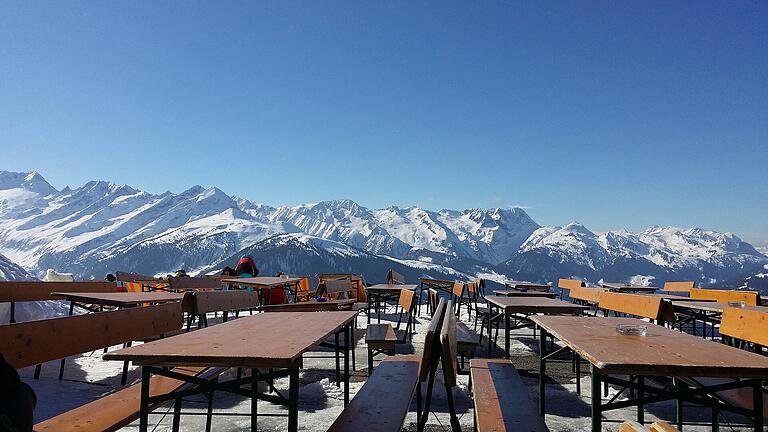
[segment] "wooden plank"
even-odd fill
[[[548,291],[550,290],[551,286],[547,284],[542,284],[523,281],[505,281],[505,287],[518,290],[525,289],[525,290]]]
[[[530,399],[528,390],[510,361],[506,360],[472,359],[470,363],[470,372],[473,385],[473,393],[475,416],[478,432],[522,431],[541,432],[549,430]]]
[[[419,360],[417,356],[391,356],[382,361],[348,405],[336,419],[328,430],[330,432],[356,432],[360,431],[375,432],[400,432],[405,419],[408,413],[415,389],[418,382]]]
[[[665,282],[664,286],[661,291],[672,292],[690,292],[691,289],[695,287],[695,281],[679,281],[677,282],[669,281]]]
[[[73,301],[77,303],[113,306],[120,307],[130,307],[140,305],[146,303],[161,303],[179,301],[183,299],[185,293],[163,292],[125,292],[89,293],[67,292],[52,292],[51,297],[58,299],[64,299],[68,301]]]
[[[620,426],[618,430],[620,432],[649,432],[648,428],[634,421],[624,421]]]
[[[671,320],[675,317],[669,304],[660,297],[637,294],[626,294],[607,291],[600,293],[598,305],[600,309],[616,312],[628,314],[640,317],[658,320]]]
[[[606,374],[632,374],[648,376],[677,376],[682,377],[701,376],[755,378],[768,378],[768,358],[760,355],[656,325],[634,318],[546,316],[535,316],[530,319]],[[616,330],[618,324],[646,325],[648,329],[647,336],[627,336],[619,334]]]
[[[447,280],[443,280],[427,278],[420,278],[419,280],[420,282],[425,284],[425,285],[447,287],[449,288],[453,286],[454,282],[455,281]]]
[[[440,330],[442,327],[442,322],[446,314],[453,314],[452,311],[447,310],[445,300],[441,298],[425,333],[424,345],[421,363],[419,373],[419,380],[423,382],[428,378],[429,370],[435,356],[435,350],[439,348],[440,336]]]
[[[457,323],[455,314],[449,312],[444,316],[440,332],[440,338],[443,362],[442,365],[445,385],[451,388],[457,386],[458,357],[457,352]],[[453,311],[453,304],[451,300],[446,303],[446,310]]]
[[[258,292],[254,292],[242,290],[229,290],[225,291],[194,292],[192,295],[193,308],[194,314],[199,315],[213,312],[234,311],[255,308],[259,306],[259,296]]]
[[[572,289],[586,286],[584,282],[580,280],[566,279],[559,279],[558,283],[558,287],[562,289],[572,290]]]
[[[206,277],[168,277],[169,289],[174,290],[195,290],[208,289],[213,290],[222,288],[222,281],[220,278]]]
[[[618,282],[603,282],[601,287],[608,289],[612,291],[621,292],[626,292],[628,293],[635,292],[652,293],[657,291],[659,289],[656,287],[651,287],[638,285],[634,285],[626,283]]]
[[[508,313],[533,314],[537,313],[560,314],[579,314],[588,309],[586,306],[578,305],[568,302],[542,297],[511,297],[487,296],[485,301],[503,309]]]
[[[675,309],[687,309],[694,310],[717,313],[722,313],[725,308],[729,307],[728,303],[709,301],[674,301],[673,305]],[[758,311],[768,313],[768,306],[752,306],[746,305],[743,309]]]
[[[118,288],[116,282],[98,281],[54,282],[28,282],[0,281],[0,302],[23,301],[37,301],[54,300],[55,298],[51,296],[51,292],[81,292],[85,293],[106,292],[118,292]]]
[[[461,298],[463,294],[465,285],[463,282],[457,281],[456,281],[453,286],[452,292],[454,296],[458,297],[456,298]]]
[[[251,278],[230,278],[222,279],[222,282],[227,284],[249,286],[251,287],[266,288],[291,285],[299,284],[301,282],[301,278],[295,278],[291,277],[287,278],[277,277],[255,277]]]
[[[768,346],[768,308],[765,310],[759,310],[744,308],[724,307],[720,324],[720,334],[764,346]]]
[[[346,310],[352,308],[355,302],[354,299],[337,299],[332,300],[327,300],[323,302],[319,302],[314,300],[298,303],[289,303],[270,305],[266,305],[258,307],[258,311],[271,312],[314,312],[327,311]]]
[[[594,305],[598,303],[600,295],[604,290],[600,288],[574,287],[569,290],[569,296],[570,298],[586,302]]]
[[[399,304],[403,309],[406,313],[411,314],[413,306],[415,305],[414,301],[415,291],[409,290],[401,290],[398,301]]]
[[[555,299],[557,296],[557,294],[552,292],[532,291],[505,290],[504,290],[494,290],[494,294],[498,296],[515,297],[542,297]]]
[[[36,424],[33,430],[37,432],[69,432],[100,431],[107,432],[116,431],[126,426],[139,418],[141,394],[141,384],[137,383],[100,398],[54,417]],[[172,378],[160,376],[153,376],[150,382],[149,396],[157,396],[168,393],[181,387],[185,383]],[[174,368],[174,372],[190,376],[202,376],[207,368]],[[170,404],[172,400],[162,403],[153,405],[151,409]]]
[[[760,304],[759,292],[753,291],[718,290],[710,289],[692,288],[690,291],[690,295],[691,299],[704,299],[727,303],[728,302],[744,301],[747,305],[756,306]]]
[[[115,274],[117,280],[121,282],[143,282],[155,279],[151,276],[143,275],[135,273],[131,273],[127,272],[117,271]]]
[[[302,354],[352,321],[358,315],[354,311],[330,311],[325,313],[307,312],[281,312],[257,314],[230,321],[176,336],[108,353],[103,357],[108,360],[129,360],[141,365],[247,367],[295,367]]]
[[[387,283],[390,284],[405,284],[405,277],[401,274],[391,269],[387,272],[386,279]]]
[[[179,329],[182,325],[182,312],[180,303],[168,303],[161,305],[128,309],[19,323],[0,326],[0,351],[10,364],[17,369],[102,348],[157,335]]]

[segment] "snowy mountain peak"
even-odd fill
[[[27,173],[4,171],[0,171],[0,190],[21,189],[35,193],[42,197],[59,192],[52,186],[36,171],[32,171]]]

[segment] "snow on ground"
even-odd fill
[[[59,361],[51,362],[43,366],[41,380],[32,379],[34,368],[27,368],[20,371],[23,380],[33,387],[39,397],[35,416],[36,422],[48,418],[121,388],[119,383],[122,363],[101,360],[104,353],[100,350],[67,359],[63,382],[57,379]],[[307,432],[325,431],[343,409],[343,392],[334,383],[334,359],[319,359],[314,357],[329,355],[329,351],[313,351],[307,354],[301,375],[299,430]],[[547,410],[546,422],[551,431],[589,431],[590,420],[589,375],[584,375],[581,382],[582,396],[575,394],[575,377],[570,369],[570,363],[564,365],[548,363]],[[532,403],[537,404],[538,359],[535,353],[536,343],[529,328],[514,332],[511,342],[511,354],[512,360],[527,386]],[[442,374],[438,372],[427,431],[450,431],[450,425]],[[473,431],[472,399],[467,389],[468,379],[467,375],[459,377],[458,388],[453,391],[462,430]],[[352,374],[350,392],[352,396],[361,388],[366,378],[367,353],[364,345],[365,319],[360,319],[355,334],[357,341],[357,371]],[[238,396],[216,392],[214,403],[215,413],[250,413],[250,401]],[[413,343],[398,345],[398,354],[414,353],[422,350],[425,331],[430,319],[422,307],[422,316],[417,318]],[[242,416],[213,416],[213,431],[250,430],[249,417]],[[675,404],[667,402],[647,406],[646,421],[659,419],[674,420]],[[171,431],[171,407],[157,409],[150,417],[150,427],[157,431]],[[282,417],[259,417],[257,429],[267,431],[281,431],[286,429],[286,419]],[[203,430],[206,417],[198,415],[182,415],[181,430]],[[197,396],[184,403],[184,412],[205,413],[204,398]],[[636,409],[630,408],[607,413],[609,419],[631,420],[636,418]],[[283,414],[287,411],[282,407],[259,401],[259,413]],[[709,419],[709,410],[687,407],[686,414],[705,422]],[[416,431],[415,401],[404,425],[403,431]],[[130,367],[129,382],[136,382],[139,378],[139,368]],[[286,378],[275,380],[275,388],[286,391],[288,384]],[[605,423],[603,431],[616,431],[619,423]],[[484,358],[489,347],[484,343],[475,354]],[[382,318],[396,321],[397,316],[391,308]],[[470,320],[463,309],[461,319],[473,327],[474,315]],[[703,431],[711,428],[687,426],[686,431]],[[127,431],[139,430],[135,422],[122,430]],[[609,396],[615,395],[616,389],[610,388]],[[111,346],[110,351],[121,348]],[[503,335],[499,340],[503,346]],[[729,428],[723,423],[724,431]]]

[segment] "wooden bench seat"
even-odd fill
[[[530,399],[528,390],[510,361],[498,359],[472,359],[470,363],[470,372],[473,385],[473,394],[476,428],[477,432],[492,431],[549,431],[537,409]]]
[[[115,431],[138,419],[140,412],[141,384],[137,383],[81,406],[39,423],[34,426],[34,431],[39,432],[47,431],[66,432]],[[156,376],[151,379],[150,390],[150,396],[165,394],[178,389],[185,384],[180,381],[166,377]],[[174,371],[190,376],[211,379],[225,370],[221,368],[183,367],[176,367]],[[169,404],[173,401],[167,401],[151,407],[151,410]]]
[[[618,431],[621,432],[678,432],[677,428],[676,428],[665,422],[661,421],[655,422],[648,427],[646,427],[636,422],[632,421],[626,421],[620,425]]]
[[[387,357],[379,364],[375,371],[367,380],[365,384],[336,419],[328,430],[335,432],[347,431],[356,432],[362,430],[370,432],[399,432],[407,415],[419,378],[419,372],[421,356],[416,355]]]
[[[365,340],[367,345],[368,357],[368,373],[370,377],[373,370],[373,361],[376,354],[384,353],[391,355],[395,355],[395,346],[398,340],[392,325],[388,323],[381,323],[379,324],[369,324],[366,331],[366,336]]]

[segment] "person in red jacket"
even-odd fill
[[[243,256],[238,263],[235,270],[239,278],[243,278],[256,277],[259,273],[254,261],[251,256]],[[287,298],[285,290],[281,287],[275,287],[275,288],[262,291],[260,294],[268,296],[264,300],[264,304],[280,304],[285,303]],[[252,290],[252,288],[241,286],[240,289]]]

